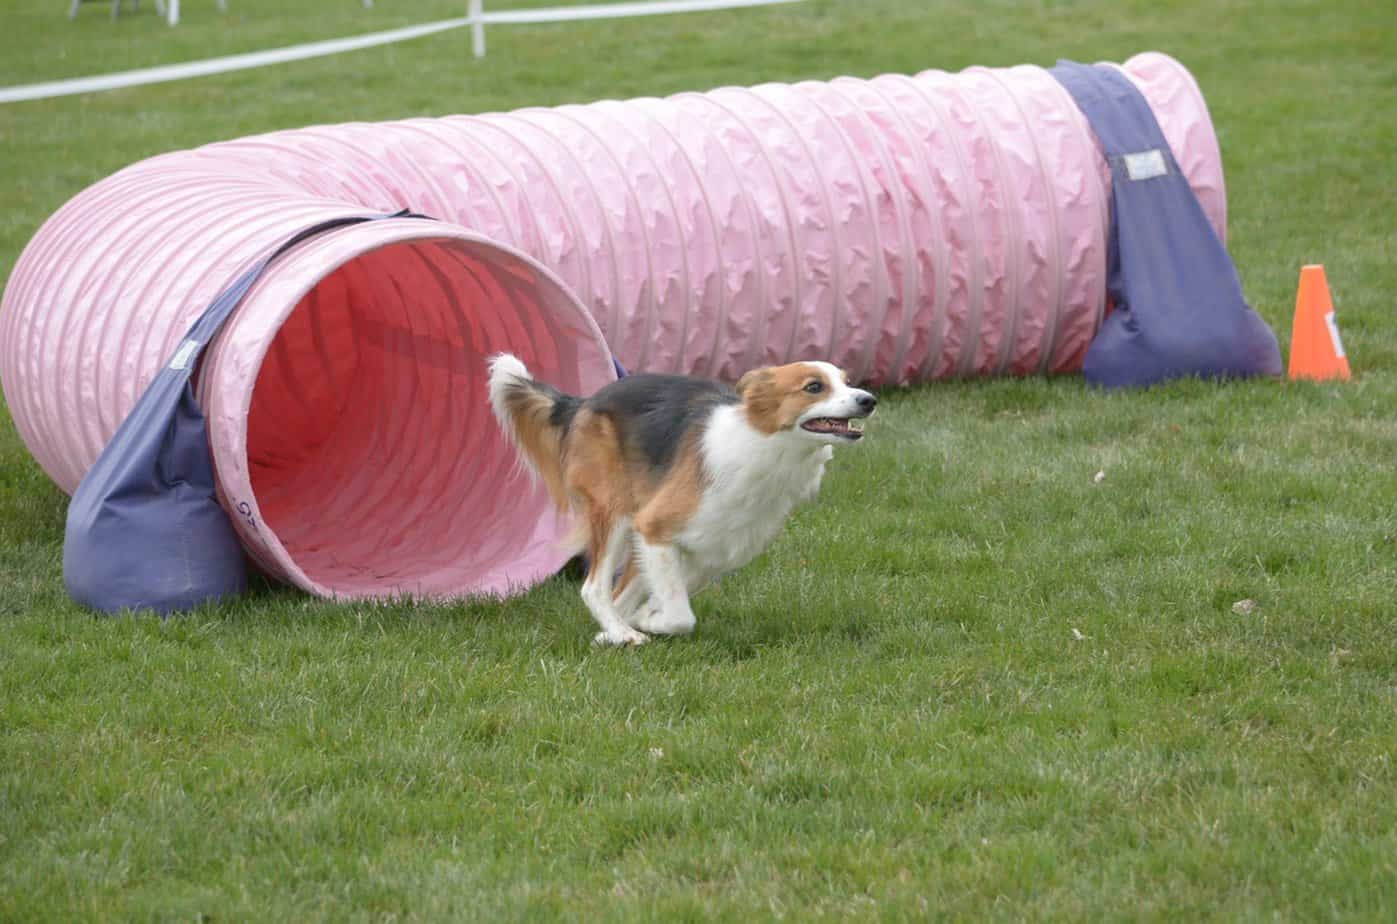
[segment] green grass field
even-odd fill
[[[1368,2],[812,1],[795,7],[589,24],[492,28],[487,59],[472,61],[465,32],[298,64],[98,95],[0,106],[0,279],[44,218],[80,189],[138,158],[209,141],[316,122],[386,119],[847,74],[1122,58],[1153,47],[1181,58],[1202,84],[1221,140],[1228,181],[1232,248],[1249,298],[1287,346],[1299,265],[1325,263],[1355,376],[1349,384],[1183,383],[1130,394],[1100,394],[1076,379],[942,383],[889,393],[864,445],[839,454],[818,505],[804,508],[766,556],[696,599],[697,634],[628,651],[596,650],[574,578],[562,576],[507,604],[336,606],[268,586],[235,603],[170,620],[93,618],[65,598],[60,565],[65,504],[0,413],[0,920],[1060,919],[1393,920],[1397,910],[1397,5]],[[70,24],[59,0],[7,0],[0,15],[0,86],[257,49],[462,15],[461,0],[293,3],[233,0],[225,19],[205,0],[187,0],[177,31],[145,12],[112,23],[98,4]]]

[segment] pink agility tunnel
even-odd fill
[[[629,369],[702,374],[733,380],[751,366],[808,358],[831,359],[864,383],[887,385],[967,375],[1075,372],[1104,313],[1109,173],[1083,115],[1048,71],[1027,66],[778,85],[485,115],[306,128],[211,145],[141,161],[76,196],[42,227],[14,267],[0,310],[0,379],[18,431],[45,471],[70,494],[195,318],[242,270],[300,229],[327,218],[411,208],[441,221],[389,220],[348,227],[306,242],[272,265],[212,345],[197,377],[222,499],[250,555],[271,575],[323,596],[509,594],[555,571],[567,556],[545,494],[518,477],[484,398],[484,359],[502,349],[518,353],[538,376],[583,394],[614,378],[612,354]],[[1202,96],[1188,72],[1170,57],[1149,52],[1122,66],[1143,92],[1219,236],[1225,235],[1225,200],[1219,149]]]

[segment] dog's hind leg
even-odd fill
[[[630,521],[621,519],[611,521],[602,516],[593,517],[589,550],[592,564],[581,591],[582,598],[601,629],[594,640],[597,644],[614,645],[638,645],[646,641],[646,635],[626,624],[619,614],[614,597],[614,574],[632,548]]]

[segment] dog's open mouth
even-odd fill
[[[851,441],[861,439],[863,435],[863,420],[859,418],[839,418],[821,417],[802,422],[801,427],[809,432],[834,435]]]

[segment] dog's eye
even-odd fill
[[[822,382],[818,381],[811,381],[805,385],[804,390],[806,393],[817,394],[824,390],[824,386]]]

